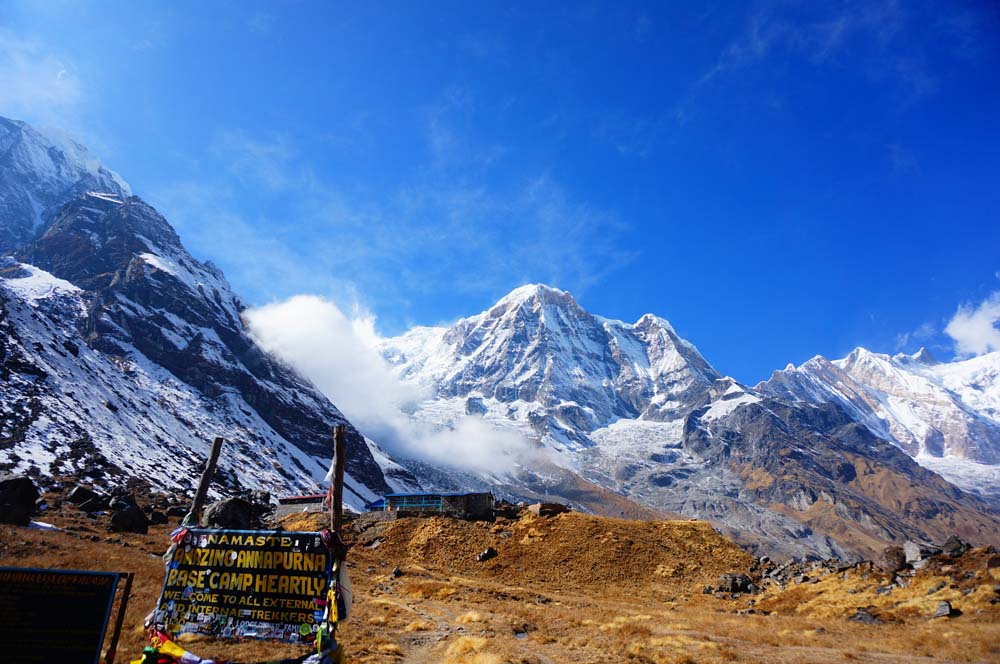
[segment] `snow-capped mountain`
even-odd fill
[[[648,314],[632,324],[597,317],[583,310],[568,292],[537,284],[517,288],[484,313],[460,320],[449,328],[418,328],[382,344],[382,353],[402,378],[430,386],[439,400],[447,400],[466,411],[483,415],[516,413],[516,418],[528,423],[550,445],[567,451],[593,445],[586,434],[621,419],[675,420],[703,402],[711,383],[720,377],[693,345],[679,337],[667,321]]]
[[[104,167],[86,148],[63,132],[51,129],[40,130],[25,123],[0,117],[0,220],[0,253],[16,248],[34,238],[47,224],[64,203],[79,194],[89,191],[107,192],[115,196],[131,196],[131,188],[120,176]]]
[[[756,389],[773,396],[797,402],[835,403],[878,435],[892,441],[922,464],[967,490],[1000,496],[1000,351],[967,360],[941,364],[925,348],[913,355],[884,356],[859,347],[843,359],[831,361],[818,355],[798,367],[790,366],[774,373],[769,380],[758,385]]]
[[[797,400],[750,388],[720,374],[662,318],[647,314],[633,324],[602,318],[586,312],[568,293],[545,286],[532,284],[513,291],[488,310],[444,328],[418,328],[382,343],[381,352],[403,380],[419,384],[431,397],[408,408],[415,421],[449,427],[471,414],[496,427],[519,431],[547,452],[546,460],[585,481],[651,508],[710,520],[740,540],[773,551],[827,555],[875,554],[885,542],[908,538],[941,539],[957,529],[972,539],[1000,542],[1000,520],[986,503],[961,491],[920,466],[895,445],[857,422],[855,413],[823,399]],[[534,490],[572,501],[572,491],[532,460],[502,481],[515,489],[530,481]],[[424,468],[414,470],[427,483],[439,481],[439,474]]]
[[[117,483],[136,476],[158,486],[186,489],[196,484],[209,444],[216,435],[228,439],[217,478],[219,488],[257,487],[279,492],[317,490],[331,460],[333,425],[347,425],[347,502],[357,507],[389,489],[382,466],[401,482],[413,479],[364,438],[314,386],[258,347],[244,327],[241,302],[216,266],[192,259],[167,221],[139,197],[125,196],[128,185],[98,166],[88,165],[91,180],[51,166],[87,154],[80,146],[70,154],[50,145],[43,156],[0,164],[0,182],[63,182],[69,196],[30,238],[0,262],[0,468],[39,476],[70,475]],[[0,229],[17,238],[24,219],[6,209],[0,219]],[[39,141],[39,134],[24,124],[3,121],[21,132],[20,153]],[[102,183],[113,190],[75,193],[81,182]],[[32,192],[58,190],[38,186]]]

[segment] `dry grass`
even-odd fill
[[[935,661],[1000,662],[1000,607],[991,604],[994,584],[1000,583],[1000,568],[989,568],[989,554],[969,554],[953,570],[936,567],[914,577],[909,588],[878,596],[873,590],[887,580],[878,573],[821,576],[820,582],[764,591],[753,608],[771,615],[736,615],[735,610],[747,608],[747,600],[718,600],[699,591],[719,573],[743,570],[749,557],[702,524],[690,522],[633,522],[568,514],[557,518],[481,524],[432,519],[399,521],[389,529],[387,541],[375,550],[355,545],[349,557],[356,602],[354,616],[338,633],[352,663],[477,664],[547,664],[551,662],[652,664],[754,662],[809,664],[835,662],[919,662],[933,655]],[[0,565],[136,571],[137,577],[120,652],[121,661],[137,656],[144,644],[142,618],[153,606],[162,581],[163,562],[152,555],[163,551],[171,526],[152,527],[149,536],[111,536],[76,511],[57,511],[45,520],[75,528],[79,536],[0,526]],[[302,654],[302,647],[259,642],[217,642],[197,639],[186,645],[200,656],[255,661]],[[870,606],[891,622],[871,627],[846,620],[858,606]],[[957,619],[930,621],[928,615],[942,598],[964,611]],[[475,553],[493,545],[501,554],[487,563],[475,562]],[[397,565],[406,572],[398,579],[388,573]],[[297,528],[316,528],[303,516]],[[932,595],[927,592],[942,581],[947,585]]]

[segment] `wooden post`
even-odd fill
[[[343,489],[345,462],[345,426],[337,425],[334,429],[334,458],[333,497],[331,508],[331,520],[332,530],[341,536]]]
[[[123,590],[109,647],[105,657],[105,664],[113,664],[116,656],[118,643],[119,642],[126,611],[134,578],[134,573],[129,572],[126,576],[126,582]]]
[[[224,438],[220,437],[216,437],[213,442],[212,450],[200,480],[199,485],[190,512],[185,518],[183,524],[187,526],[200,525],[200,514],[207,496],[208,489],[214,474],[222,446],[224,442]]]

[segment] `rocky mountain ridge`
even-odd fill
[[[953,362],[938,362],[925,348],[912,355],[900,354],[891,356],[857,348],[843,359],[831,361],[819,355],[798,367],[790,366],[774,373],[770,379],[754,388],[770,396],[798,403],[834,403],[879,436],[891,441],[922,464],[964,489],[993,497],[1000,495],[1000,352]]]
[[[179,490],[193,486],[211,440],[218,435],[229,439],[216,484],[219,494],[252,487],[283,493],[318,491],[331,457],[333,425],[346,424],[349,456],[346,500],[357,507],[390,489],[377,456],[401,482],[413,481],[358,432],[323,394],[284,364],[260,349],[244,328],[241,303],[217,267],[191,258],[169,223],[123,184],[109,190],[75,192],[86,185],[120,182],[101,167],[89,165],[85,173],[62,166],[86,151],[67,152],[54,144],[11,167],[9,160],[24,152],[25,140],[40,140],[30,127],[16,123],[22,135],[21,147],[6,153],[3,173],[29,179],[33,168],[39,171],[37,191],[71,193],[44,224],[0,262],[0,467],[37,476],[75,475],[113,485],[135,476]],[[20,238],[30,219],[24,209],[8,207],[0,220],[0,229]]]
[[[871,556],[892,540],[941,541],[954,532],[975,543],[1000,542],[1000,518],[992,507],[917,464],[964,455],[989,460],[990,440],[965,441],[950,428],[939,446],[933,436],[908,441],[876,407],[879,391],[906,371],[961,398],[952,402],[960,415],[975,411],[983,418],[958,421],[973,433],[997,412],[989,361],[971,371],[969,381],[942,369],[911,369],[910,365],[931,366],[929,358],[856,358],[827,364],[856,383],[855,394],[833,395],[816,374],[787,369],[785,378],[751,388],[721,374],[664,319],[649,314],[630,324],[590,314],[565,291],[538,284],[516,289],[487,310],[444,328],[419,328],[383,343],[380,351],[402,380],[415,383],[431,397],[406,407],[410,418],[445,429],[470,416],[524,437],[532,450],[509,472],[463,472],[413,459],[392,459],[348,423],[328,398],[282,362],[261,350],[243,326],[243,306],[217,267],[192,258],[166,220],[106,170],[87,161],[82,168],[60,168],[80,154],[51,143],[7,168],[24,180],[35,169],[46,193],[67,196],[60,207],[10,206],[0,225],[12,244],[0,267],[0,468],[42,476],[73,474],[110,483],[135,475],[179,489],[191,487],[211,438],[220,434],[233,442],[218,479],[218,492],[254,487],[276,491],[315,491],[330,459],[330,426],[348,425],[348,502],[356,507],[391,488],[492,489],[504,497],[564,501],[606,514],[644,516],[672,513],[706,519],[748,545],[790,555]]]
[[[967,537],[996,541],[1000,521],[992,507],[917,464],[897,442],[829,398],[789,398],[764,387],[750,388],[720,374],[662,318],[647,314],[634,324],[602,318],[586,312],[568,293],[538,284],[515,289],[488,310],[444,328],[418,328],[382,343],[382,353],[403,381],[413,381],[434,396],[411,409],[413,419],[446,427],[472,413],[496,427],[520,431],[544,450],[554,463],[636,502],[668,512],[707,519],[746,544],[784,553],[847,556],[877,552],[888,541],[944,539],[955,528]],[[512,485],[542,474],[526,467],[519,477],[510,478]],[[547,495],[561,496],[559,485],[545,488]]]
[[[7,252],[31,240],[47,225],[65,202],[86,191],[102,191],[118,197],[131,195],[131,188],[118,174],[106,168],[82,145],[59,130],[41,130],[25,123],[0,117],[0,197],[0,254]]]

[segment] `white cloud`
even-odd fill
[[[977,305],[970,303],[960,305],[956,313],[945,328],[944,332],[954,340],[957,354],[963,356],[972,356],[1000,350],[1000,292],[994,293]]]
[[[246,184],[254,186],[261,185],[275,191],[284,189],[296,182],[291,163],[294,153],[287,138],[281,134],[265,138],[251,136],[240,130],[220,132],[215,138],[212,145],[213,152],[226,163],[230,171]]]
[[[929,322],[925,322],[919,326],[914,330],[897,334],[896,339],[896,351],[903,351],[910,346],[911,342],[916,343],[923,342],[931,339],[936,335],[937,331],[933,323]]]
[[[262,347],[282,358],[314,383],[367,436],[398,457],[419,459],[441,465],[488,473],[507,472],[533,452],[533,448],[524,438],[512,432],[496,429],[475,416],[462,416],[448,428],[440,428],[414,422],[400,409],[425,398],[420,388],[398,380],[376,350],[379,337],[375,331],[373,315],[357,308],[350,317],[332,302],[316,296],[298,295],[286,301],[250,310],[245,313],[251,331]]]
[[[43,44],[22,39],[5,30],[0,29],[0,101],[0,107],[5,114],[38,122],[63,125],[64,120],[59,114],[80,102],[82,85],[72,64],[52,53]]]

